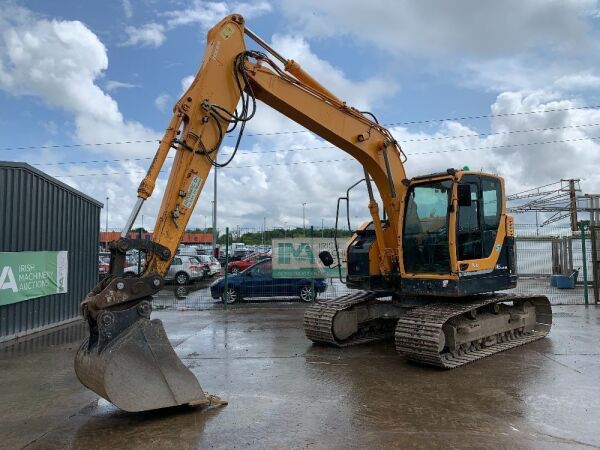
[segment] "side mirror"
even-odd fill
[[[332,256],[330,252],[328,251],[321,251],[318,256],[320,260],[326,267],[330,267],[333,263],[334,261]]]
[[[468,184],[458,184],[457,188],[458,204],[459,207],[467,207],[471,206],[471,186]]]

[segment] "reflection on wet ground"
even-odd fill
[[[442,371],[411,364],[398,357],[391,342],[341,349],[310,345],[301,329],[303,307],[281,308],[274,304],[261,308],[251,306],[200,311],[161,311],[153,314],[164,322],[169,337],[185,364],[194,372],[205,390],[227,399],[230,405],[204,410],[181,408],[138,414],[124,413],[79,385],[72,370],[72,358],[86,329],[80,323],[0,350],[0,371],[3,381],[0,385],[0,448],[238,448],[432,448],[436,447],[515,448],[599,447],[600,441],[596,426],[600,421],[600,351],[596,348],[600,335],[600,309],[579,307],[555,307],[555,326],[549,338],[452,371]]]

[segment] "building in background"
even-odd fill
[[[78,319],[80,302],[98,281],[98,243],[101,203],[91,198],[25,163],[0,161],[0,342],[16,338]]]
[[[185,232],[180,244],[204,244],[208,245],[212,244],[212,233]],[[107,248],[109,242],[119,239],[121,233],[116,231],[111,231],[107,232],[100,232],[100,236],[99,241],[103,248]],[[153,234],[149,232],[143,232],[141,236],[142,239],[151,240]],[[134,231],[131,231],[128,237],[132,239],[138,239],[139,237],[138,232]]]

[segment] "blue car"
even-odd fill
[[[305,302],[310,302],[316,297],[315,293],[321,293],[325,291],[327,286],[323,278],[315,279],[277,278],[272,277],[272,259],[265,259],[239,273],[228,276],[228,303],[234,303],[245,298],[258,297],[298,297]],[[215,299],[223,298],[225,286],[224,278],[220,278],[211,285],[211,296]]]

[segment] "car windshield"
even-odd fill
[[[200,260],[196,257],[189,257],[190,263],[197,264],[201,263],[200,262]]]

